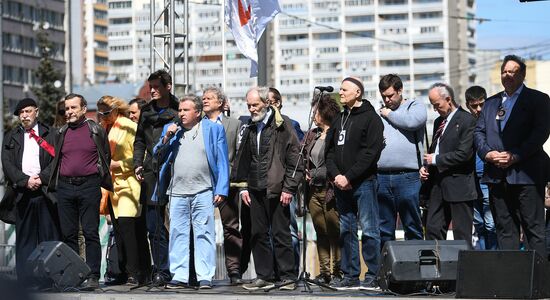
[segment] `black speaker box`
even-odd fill
[[[434,241],[411,240],[407,241],[392,241],[386,242],[382,252],[382,259],[381,266],[378,277],[380,287],[384,290],[388,290],[400,294],[406,294],[423,291],[429,291],[433,289],[437,289],[442,292],[449,292],[455,290],[458,257],[459,251],[471,249],[469,245],[465,240],[448,240]]]
[[[462,251],[459,255],[456,298],[510,298],[519,299],[550,298],[550,285],[547,283],[550,278],[550,267],[548,262],[535,251],[524,251],[503,250],[499,251]]]
[[[77,253],[72,250],[69,246],[62,242],[56,241],[47,241],[41,243],[32,253],[27,260],[26,268],[28,273],[33,275],[35,279],[44,284],[50,282],[54,284],[57,288],[62,290],[68,287],[78,287],[87,277],[91,271],[87,264],[83,261]]]

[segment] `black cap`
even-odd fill
[[[31,98],[26,98],[22,99],[18,102],[14,112],[14,115],[17,116],[19,115],[20,110],[30,106],[38,107],[36,101]]]

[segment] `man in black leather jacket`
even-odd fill
[[[101,249],[99,235],[99,207],[101,196],[101,187],[112,191],[112,181],[109,168],[111,159],[110,149],[106,132],[101,126],[85,117],[87,103],[83,96],[76,94],[70,94],[65,97],[65,115],[68,123],[59,129],[59,136],[55,144],[55,158],[52,164],[53,168],[48,189],[57,191],[58,207],[63,241],[78,253],[78,241],[79,219],[81,224],[86,243],[86,262],[91,270],[85,289],[93,290],[99,287],[98,280],[100,275],[101,257]]]

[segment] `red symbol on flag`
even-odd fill
[[[245,10],[242,3],[241,4],[241,0],[238,0],[238,10],[240,22],[241,27],[242,26],[246,25],[249,21],[251,17],[251,7],[249,3],[248,8],[248,9],[246,12]]]

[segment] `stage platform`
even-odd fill
[[[414,295],[402,296],[394,295],[380,291],[355,290],[337,291],[326,290],[312,285],[312,293],[306,292],[301,284],[293,291],[285,291],[273,290],[269,292],[259,291],[250,292],[245,290],[239,286],[230,286],[227,281],[214,281],[214,287],[209,290],[200,290],[190,289],[172,290],[154,287],[151,288],[145,287],[133,290],[128,286],[108,286],[101,285],[101,289],[93,292],[88,292],[68,291],[63,293],[53,292],[47,292],[35,293],[36,298],[42,300],[143,300],[192,299],[198,300],[207,299],[229,300],[238,299],[251,300],[260,299],[293,299],[297,300],[306,299],[336,299],[362,297],[367,297],[373,299],[409,299]],[[437,299],[450,299],[454,298],[454,294],[448,294],[444,295],[437,295]],[[415,298],[433,297],[427,294],[416,294]]]

